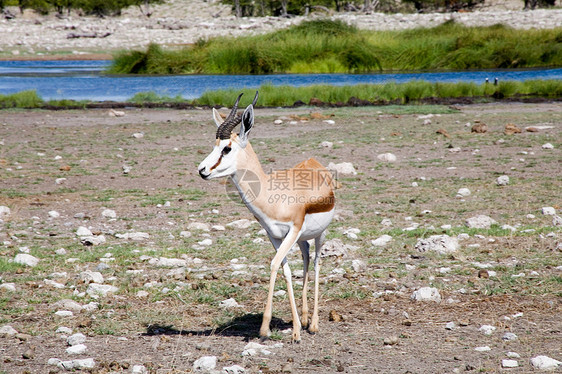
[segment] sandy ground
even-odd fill
[[[63,372],[47,360],[94,359],[93,373],[131,372],[134,365],[142,365],[151,373],[191,373],[195,361],[204,356],[217,357],[216,371],[239,364],[248,373],[473,373],[538,373],[529,361],[540,354],[562,361],[562,330],[560,226],[553,226],[553,217],[540,213],[545,205],[561,210],[562,105],[558,103],[501,104],[417,108],[412,114],[395,107],[340,108],[257,109],[252,141],[265,169],[283,168],[313,155],[323,163],[352,162],[359,174],[339,176],[340,187],[336,192],[339,218],[330,227],[329,239],[338,239],[349,246],[347,256],[323,258],[319,334],[304,333],[301,344],[290,343],[290,314],[286,296],[274,299],[274,340],[262,342],[257,338],[273,249],[254,224],[244,230],[226,226],[232,221],[252,217],[245,207],[227,197],[222,182],[201,180],[195,166],[208,154],[215,135],[209,110],[126,109],[123,117],[110,117],[107,110],[35,111],[1,111],[0,116],[0,205],[12,209],[0,224],[1,286],[12,284],[16,291],[0,287],[0,328],[10,324],[19,334],[0,338],[0,370],[9,373]],[[455,254],[419,253],[414,246],[418,238],[440,232],[469,234]],[[114,294],[98,299],[82,294],[88,287],[79,276],[86,270],[102,272],[104,283],[118,287]],[[517,230],[468,230],[463,221],[477,214],[485,214]],[[56,332],[61,325],[86,335],[86,353],[72,355],[67,352],[66,333]],[[89,227],[96,236],[105,235],[107,243],[96,246],[83,246],[74,234],[79,226]],[[410,294],[423,286],[438,287],[442,302],[414,302]],[[36,267],[15,266],[8,261],[26,251],[41,260]],[[187,268],[158,267],[149,261],[162,257],[185,260]],[[266,344],[271,354],[242,355],[248,342]],[[142,241],[122,240],[115,234],[146,231],[151,237]],[[188,227],[194,222],[225,226],[226,230],[199,231]],[[386,247],[374,247],[370,241],[388,233],[395,239]],[[79,303],[72,317],[57,316],[54,312],[71,308],[65,298]],[[226,298],[234,298],[242,307],[227,310],[218,306]],[[485,134],[474,134],[469,127],[478,121],[489,126]],[[396,154],[397,163],[383,163],[376,155],[386,152]],[[503,134],[506,123],[514,123],[524,132],[511,135]],[[500,188],[494,181],[501,174],[510,176],[510,184]],[[518,363],[516,368],[502,368],[503,360],[510,358]],[[462,199],[455,196],[461,186],[473,192]],[[289,257],[294,270],[301,268],[298,254]],[[356,240],[344,233],[352,227],[360,230]],[[496,328],[489,336],[479,330],[484,324]],[[101,216],[105,208],[116,212],[115,218]],[[319,146],[321,141],[333,142],[332,149]],[[352,266],[353,260],[363,260],[364,268]],[[541,127],[538,132],[524,131],[528,126]],[[212,239],[209,247],[198,244],[205,239]],[[81,307],[97,301],[93,310]],[[383,225],[383,218],[393,221],[390,227]],[[542,148],[548,141],[555,149]],[[517,335],[509,341],[505,333]],[[418,224],[415,231],[403,230]],[[279,276],[278,289],[285,283]]]

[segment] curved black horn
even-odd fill
[[[237,113],[238,105],[241,97],[243,94],[242,92],[238,97],[229,115],[217,130],[216,137],[218,139],[229,139],[232,131],[237,125],[241,123],[241,117]]]
[[[256,91],[256,93],[252,103],[252,105],[254,108],[256,104],[258,99],[258,93],[260,92]]]

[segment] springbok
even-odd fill
[[[300,341],[301,322],[299,318],[294,296],[290,268],[286,257],[293,245],[297,242],[303,256],[304,278],[302,296],[302,325],[312,333],[318,332],[319,263],[320,251],[325,235],[325,230],[332,220],[335,209],[335,197],[332,187],[333,181],[332,174],[316,160],[311,158],[300,163],[291,169],[265,174],[259,160],[247,138],[254,124],[254,107],[258,97],[257,91],[253,102],[245,110],[241,116],[237,112],[239,101],[242,94],[239,95],[229,115],[224,121],[217,110],[213,109],[213,118],[218,128],[214,148],[198,167],[200,176],[205,180],[221,177],[230,177],[237,189],[244,203],[264,229],[276,250],[276,254],[271,263],[271,271],[268,295],[259,336],[265,337],[269,336],[275,280],[279,269],[282,264],[287,284],[287,289],[293,320],[292,341]],[[313,315],[309,325],[307,291],[309,260],[309,244],[307,240],[315,240],[315,278]],[[241,130],[237,135],[233,130],[239,125]]]

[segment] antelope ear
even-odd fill
[[[223,117],[220,114],[214,107],[212,110],[213,115],[213,119],[217,127],[220,127],[221,125],[224,121]]]
[[[248,135],[252,128],[254,123],[254,116],[253,105],[250,104],[245,110],[242,116],[242,118],[240,130],[239,137],[243,145],[246,143],[248,139]]]

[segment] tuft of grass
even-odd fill
[[[124,51],[116,56],[109,72],[121,74],[257,74],[280,73],[357,73],[384,70],[454,70],[477,69],[521,68],[560,66],[562,59],[562,28],[543,30],[516,30],[503,25],[495,25],[487,27],[469,27],[450,21],[433,28],[396,31],[375,31],[361,30],[340,20],[317,19],[262,35],[233,38],[221,37],[199,42],[184,49],[165,50],[153,43],[144,51]]]
[[[0,108],[36,108],[40,107],[44,102],[35,90],[28,90],[12,94],[6,95],[0,95]]]

